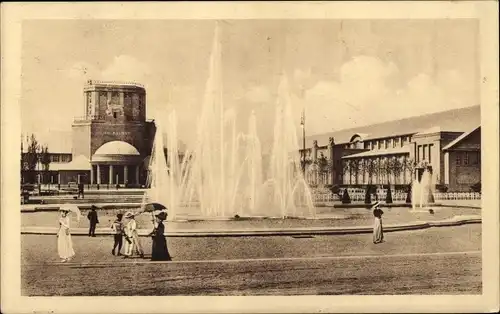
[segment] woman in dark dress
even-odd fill
[[[163,222],[167,217],[167,215],[164,211],[155,216],[157,220],[157,225],[151,234],[153,239],[152,248],[152,254],[151,261],[171,261],[171,257],[168,250],[166,240],[164,233],[165,229]]]

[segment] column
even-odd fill
[[[120,99],[119,97],[119,102],[121,106],[124,106],[124,92],[120,92],[119,95]]]
[[[139,165],[136,165],[135,168],[135,183],[138,184],[139,184]]]
[[[90,184],[94,184],[94,167],[95,166],[91,165],[90,174]]]
[[[58,184],[61,184],[61,175],[59,171],[58,174]]]
[[[100,165],[98,164],[96,165],[97,171],[97,184],[101,184],[101,178]]]
[[[124,184],[126,184],[128,180],[128,165],[124,165],[124,173],[123,171],[124,177]]]
[[[110,185],[113,184],[113,165],[109,165],[109,183]]]

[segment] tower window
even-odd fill
[[[115,112],[113,112],[113,116],[116,120],[117,116],[117,113]]]

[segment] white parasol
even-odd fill
[[[62,207],[62,209],[64,209],[68,211],[68,212],[75,213],[77,218],[78,223],[79,222],[81,217],[81,212],[77,205],[73,204],[64,204]]]

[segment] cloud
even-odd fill
[[[452,70],[440,71],[433,78],[425,73],[421,73],[411,78],[406,82],[401,82],[397,66],[393,62],[386,63],[379,59],[365,56],[361,56],[353,58],[341,66],[339,80],[320,81],[306,91],[303,98],[297,100],[301,105],[305,105],[308,124],[308,132],[313,133],[321,133],[340,129],[353,127],[449,109],[474,105],[474,87],[467,84],[465,79],[458,71]]]
[[[136,59],[137,58],[127,55],[121,55],[114,58],[111,64],[103,70],[99,79],[106,80],[131,81],[143,82],[147,82],[149,77],[151,73],[151,69],[149,65]]]

